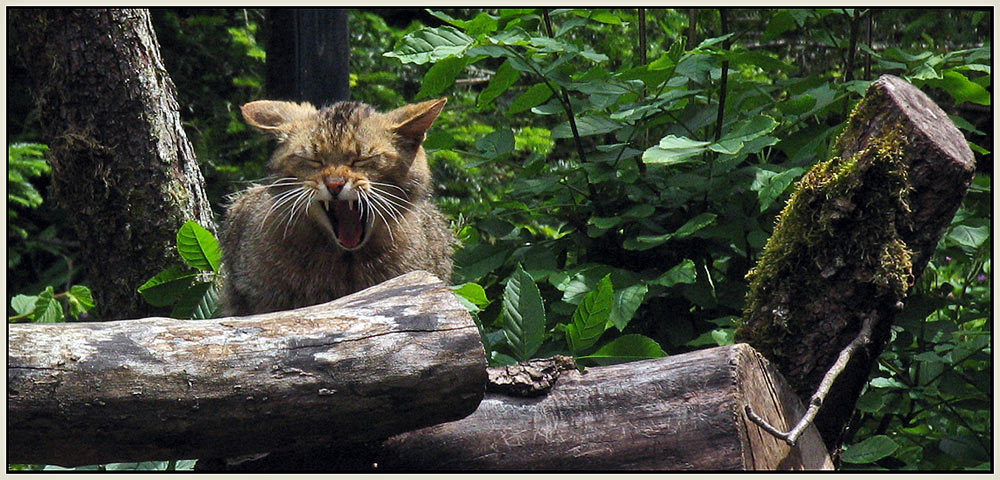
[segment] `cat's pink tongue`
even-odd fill
[[[354,248],[360,244],[363,236],[363,228],[361,212],[355,208],[351,207],[350,202],[337,200],[334,204],[335,213],[337,218],[338,226],[338,239],[343,246],[347,248]],[[355,207],[357,206],[357,202],[355,202]]]

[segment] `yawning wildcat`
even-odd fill
[[[422,145],[426,133],[447,102],[444,98],[405,106],[384,114],[358,102],[340,102],[318,110],[310,104],[275,101],[254,101],[241,107],[247,123],[274,136],[279,142],[269,164],[272,175],[264,185],[255,185],[239,193],[229,208],[221,236],[224,258],[225,287],[223,297],[223,315],[243,315],[288,309],[332,300],[416,269],[427,270],[447,282],[451,274],[453,237],[444,219],[432,204],[430,172]]]

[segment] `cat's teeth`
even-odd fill
[[[324,200],[322,201],[323,203],[326,211],[329,211],[330,205],[330,201],[328,200]]]
[[[351,210],[355,210],[355,208],[356,200],[349,200],[349,206]]]

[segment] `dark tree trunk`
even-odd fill
[[[269,98],[297,101],[308,101],[319,107],[349,98],[349,41],[346,9],[282,9],[268,10],[268,24],[269,28],[266,85]]]
[[[802,399],[808,400],[842,349],[856,337],[866,320],[873,326],[872,342],[857,352],[837,379],[815,420],[826,444],[834,450],[840,445],[842,432],[877,359],[890,338],[890,327],[910,288],[928,262],[964,196],[974,173],[974,158],[965,139],[939,107],[914,86],[899,78],[886,75],[875,81],[856,108],[836,146],[836,157],[813,168],[798,184],[757,266],[748,274],[750,284],[743,324],[736,339],[748,342],[776,365]]]
[[[13,51],[30,70],[33,93],[40,107],[40,122],[50,149],[49,160],[53,169],[53,196],[70,214],[69,220],[77,235],[86,264],[86,281],[94,292],[100,318],[132,318],[151,315],[154,311],[138,295],[135,289],[162,269],[179,261],[175,248],[176,233],[185,220],[193,219],[214,231],[214,222],[194,152],[181,126],[174,86],[162,63],[148,11],[127,9],[12,9],[8,11]]]

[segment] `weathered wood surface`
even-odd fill
[[[7,463],[42,463],[69,466],[112,462],[219,457],[301,448],[331,442],[362,442],[460,418],[474,411],[482,400],[487,379],[485,355],[476,325],[450,289],[427,272],[414,272],[329,303],[295,310],[237,318],[193,321],[153,318],[118,322],[8,325]]]
[[[474,414],[463,419],[397,435],[383,442],[351,448],[339,446],[265,459],[232,468],[237,470],[384,471],[663,470],[832,469],[832,463],[814,427],[809,429],[797,447],[791,447],[766,433],[746,418],[744,408],[747,404],[780,427],[790,428],[803,412],[800,402],[781,378],[758,353],[745,344],[696,351],[671,357],[588,369],[583,374],[574,369],[563,371],[547,393],[522,397],[489,392]],[[550,380],[552,369],[537,367],[543,381]]]
[[[834,158],[813,168],[799,183],[755,269],[748,275],[750,286],[743,327],[737,332],[737,340],[749,343],[774,363],[802,399],[808,399],[844,347],[856,337],[865,318],[873,321],[873,341],[855,354],[842,375],[836,380],[815,421],[827,445],[837,446],[863,386],[889,338],[892,321],[903,306],[908,290],[919,276],[964,197],[974,172],[974,157],[964,137],[936,104],[917,88],[898,77],[884,75],[874,82],[856,109],[837,144]]]

